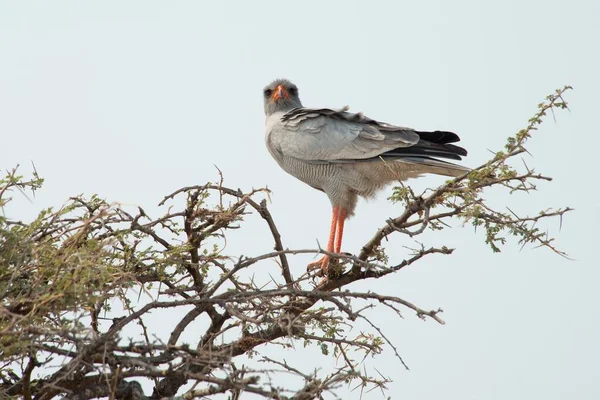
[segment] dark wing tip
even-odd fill
[[[450,144],[444,144],[443,147],[448,150],[453,152],[461,156],[467,156],[468,154],[467,150],[465,148],[458,146]]]
[[[467,152],[462,148],[455,146],[452,148],[446,148],[439,150],[421,146],[417,144],[415,146],[393,149],[380,155],[384,157],[400,158],[413,156],[416,157],[436,157],[455,160],[459,161],[462,160],[462,156],[466,156]],[[445,145],[446,147],[451,145]]]
[[[433,149],[444,152],[450,152],[462,156],[467,156],[467,150],[459,146],[449,144],[452,143],[460,142],[460,137],[455,133],[447,131],[432,131],[428,132],[420,131],[416,131],[421,140],[417,145],[417,147],[433,148]]]
[[[455,133],[447,131],[429,131],[431,132],[415,131],[422,139],[432,143],[441,144],[455,143],[460,141],[460,137]]]
[[[394,157],[410,156],[433,157],[437,157],[456,160],[462,160],[461,156],[467,156],[468,152],[465,148],[449,143],[460,142],[459,136],[453,132],[443,131],[432,131],[428,132],[420,131],[414,131],[419,135],[420,141],[413,146],[407,147],[401,147],[384,153],[384,155]]]

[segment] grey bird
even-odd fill
[[[327,195],[332,205],[331,227],[326,249],[330,253],[340,253],[345,220],[354,214],[358,197],[370,198],[387,185],[395,181],[402,181],[429,173],[453,177],[466,173],[470,169],[437,158],[459,160],[468,153],[464,148],[451,144],[461,140],[455,133],[444,131],[425,132],[373,120],[360,113],[349,113],[347,107],[337,110],[324,108],[312,109],[303,107],[298,94],[298,87],[287,79],[277,79],[263,89],[266,120],[266,145],[270,153],[283,170],[305,183]],[[320,260],[310,264],[309,268],[320,266],[326,274],[330,258],[326,254]]]

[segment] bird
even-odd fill
[[[330,230],[325,255],[308,265],[308,269],[321,268],[324,275],[328,272],[330,257],[328,253],[340,253],[344,231],[345,221],[354,215],[358,198],[372,198],[380,190],[395,181],[404,181],[427,173],[455,177],[468,173],[469,168],[439,159],[461,160],[468,153],[465,149],[453,144],[461,140],[457,134],[447,131],[421,131],[377,121],[366,116],[362,113],[351,113],[347,106],[340,109],[318,108],[305,108],[300,100],[298,87],[287,79],[275,79],[263,89],[264,110],[266,119],[265,143],[270,154],[284,171],[315,189],[324,192],[330,200],[332,211]]]

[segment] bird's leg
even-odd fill
[[[341,252],[341,248],[344,226],[345,221],[347,214],[347,212],[345,208],[340,208],[339,215],[337,223],[337,230],[336,234],[334,251],[335,253],[339,253]]]
[[[334,247],[336,232],[338,225],[338,220],[340,208],[339,206],[334,206],[332,214],[331,227],[326,249],[327,252],[334,252]],[[311,270],[320,267],[325,274],[329,263],[329,256],[325,254],[322,258],[315,262],[310,263],[307,267],[307,270]]]

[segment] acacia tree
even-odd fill
[[[181,188],[160,200],[162,216],[150,216],[141,207],[132,210],[96,197],[74,197],[58,210],[44,209],[34,221],[25,223],[0,214],[0,392],[2,397],[87,399],[101,397],[132,399],[173,397],[206,398],[222,393],[235,400],[244,392],[274,399],[306,399],[334,397],[336,388],[348,383],[364,388],[384,387],[388,379],[369,375],[361,365],[367,356],[390,350],[402,361],[392,341],[365,314],[365,301],[372,307],[388,307],[399,315],[404,309],[443,325],[439,310],[427,310],[401,298],[373,292],[357,292],[347,288],[351,283],[391,275],[434,254],[451,255],[453,248],[423,246],[400,260],[387,259],[383,238],[388,238],[387,247],[399,242],[399,235],[414,237],[428,229],[442,230],[453,221],[478,227],[493,252],[498,252],[511,235],[522,245],[538,245],[565,256],[537,225],[539,221],[564,215],[570,208],[548,209],[523,217],[517,211],[496,209],[483,200],[482,193],[493,186],[517,194],[536,190],[536,181],[552,179],[512,160],[526,151],[525,144],[547,113],[568,107],[563,97],[566,87],[547,97],[526,127],[508,139],[505,147],[479,168],[419,195],[403,184],[395,188],[390,200],[403,204],[403,213],[383,224],[357,254],[330,254],[335,261],[327,277],[316,277],[294,261],[299,253],[327,253],[322,249],[288,251],[281,239],[274,218],[267,208],[266,188],[244,192],[224,187],[221,182]],[[261,216],[273,239],[274,251],[246,258],[228,255],[223,244],[232,229],[245,229],[244,219],[249,212]],[[332,372],[302,371],[286,362],[284,350],[279,358],[267,357],[262,349],[280,345],[285,338],[284,347],[314,345],[342,361]],[[37,174],[27,181],[13,170],[0,180],[0,209],[9,202],[11,193],[39,189],[43,183]],[[277,260],[280,273],[259,286],[252,275],[268,260]],[[360,319],[371,329],[351,337],[347,326]],[[297,385],[283,386],[272,378],[284,373],[296,378]],[[150,315],[165,310],[170,314],[159,322]],[[157,329],[167,329],[168,338],[160,340]]]

